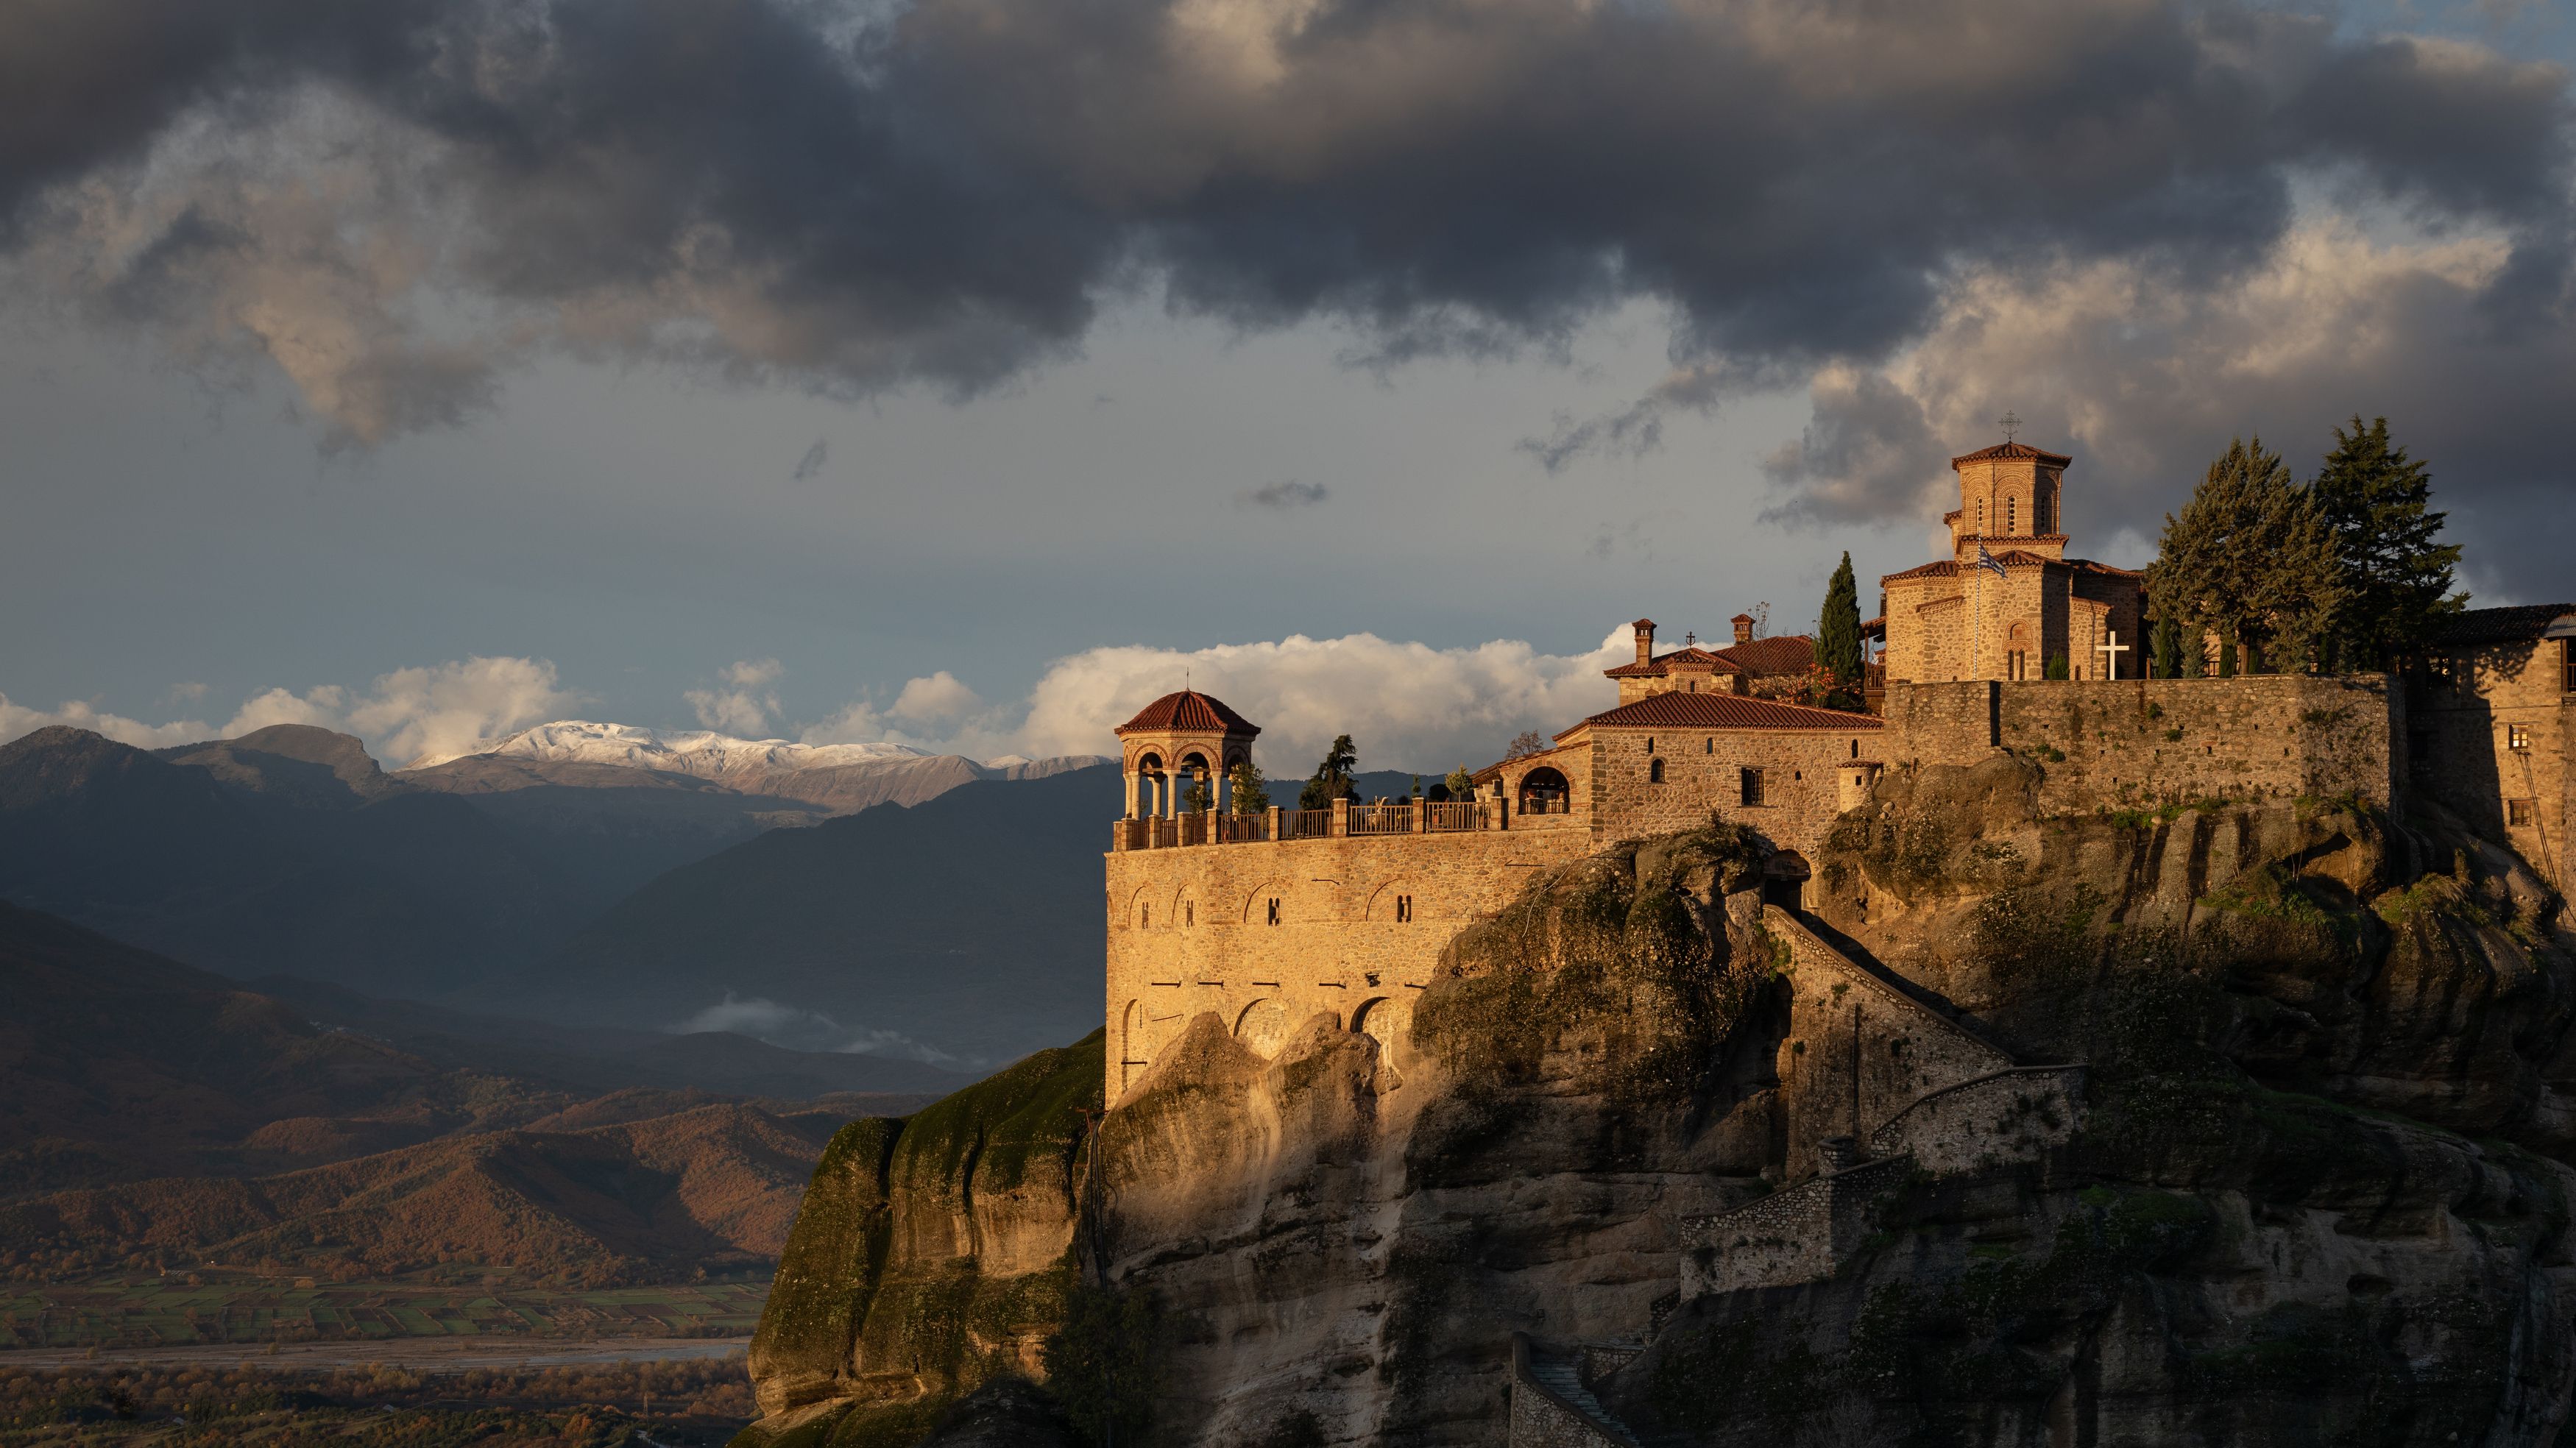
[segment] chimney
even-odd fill
[[[1734,642],[1739,645],[1751,642],[1753,635],[1754,620],[1750,614],[1739,613],[1730,620],[1733,626]]]
[[[1636,663],[1642,666],[1651,662],[1656,624],[1652,619],[1642,618],[1634,622],[1636,653]]]

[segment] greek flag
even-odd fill
[[[2001,577],[2008,576],[2005,566],[1989,552],[1981,542],[1975,566],[1990,571]]]

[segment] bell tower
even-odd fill
[[[1187,688],[1156,700],[1113,732],[1121,739],[1128,819],[1175,816],[1181,812],[1181,795],[1190,783],[1205,785],[1209,801],[1216,802],[1235,764],[1249,761],[1251,745],[1261,730],[1220,701]]]
[[[1981,544],[1994,554],[2010,550],[2032,553],[2052,560],[2063,559],[2066,542],[2061,506],[2062,475],[2072,458],[2011,441],[1951,459],[1960,487],[1960,507],[1945,518],[1951,529],[1955,560],[1972,563]]]

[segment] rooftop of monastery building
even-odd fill
[[[1151,731],[1239,733],[1257,735],[1260,730],[1218,699],[1187,688],[1156,699],[1114,732],[1118,736]]]
[[[1645,644],[1644,657],[1605,671],[1607,678],[1620,679],[1661,677],[1676,670],[1701,671],[1717,674],[1763,677],[1802,671],[1812,665],[1816,656],[1813,638],[1802,634],[1754,638],[1751,633],[1755,622],[1750,615],[1739,614],[1731,621],[1736,631],[1736,643],[1721,647],[1704,646],[1692,639],[1683,648],[1652,654],[1651,645],[1656,624],[1651,619],[1639,619],[1634,625]]]
[[[2432,640],[2436,645],[2463,646],[2491,643],[2526,642],[2549,638],[2576,637],[2576,604],[2558,603],[2471,609],[2449,616],[2438,625]]]
[[[1554,737],[1562,741],[1589,727],[1653,726],[1692,729],[1791,729],[1874,730],[1882,727],[1882,720],[1871,715],[1734,694],[1666,692],[1652,695],[1588,717]]]

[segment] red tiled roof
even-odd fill
[[[1879,729],[1883,722],[1875,716],[1737,695],[1664,692],[1589,717],[1580,724],[1613,727],[1642,726],[1717,729]]]
[[[2053,453],[2016,442],[2009,441],[1952,458],[1953,468],[1965,462],[2000,460],[2040,460],[2062,467],[2072,464],[2071,456]]]
[[[2540,640],[2557,619],[2576,614],[2576,605],[2564,603],[2500,607],[2466,610],[2435,621],[2431,632],[2432,642],[2451,646]]]
[[[1717,656],[1735,664],[1748,674],[1755,676],[1794,672],[1808,668],[1815,660],[1814,639],[1805,635],[1788,635],[1757,639],[1733,645],[1717,651]]]
[[[1604,676],[1613,678],[1661,676],[1674,663],[1703,663],[1723,670],[1729,663],[1720,653],[1694,646],[1654,655],[1649,662],[1642,664],[1632,662],[1606,671]]]
[[[1803,670],[1814,661],[1814,643],[1810,636],[1792,635],[1755,640],[1718,649],[1688,647],[1655,656],[1646,664],[1629,663],[1603,672],[1607,678],[1662,677],[1675,662],[1709,664],[1716,673],[1740,673],[1754,677]]]
[[[2143,572],[2124,569],[2086,559],[2054,559],[2022,549],[2010,549],[1992,556],[2008,568],[2059,565],[2080,571],[2118,577],[2143,578]],[[1882,583],[1918,578],[1954,576],[1973,569],[1976,565],[1951,559],[1936,561],[1882,577]]]
[[[1118,735],[1141,731],[1230,732],[1257,735],[1260,730],[1220,701],[1190,689],[1162,696],[1113,732]]]

